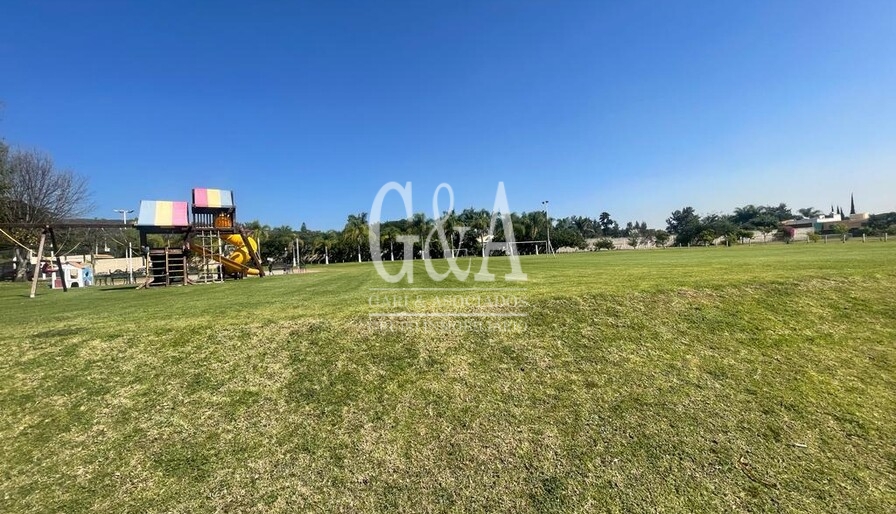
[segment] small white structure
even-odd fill
[[[62,280],[65,280],[66,288],[79,287],[87,287],[93,285],[94,280],[92,266],[74,262],[62,262],[62,271],[60,274],[58,269],[50,263],[45,263],[41,270],[42,278],[50,280],[50,287],[54,289],[63,289]]]

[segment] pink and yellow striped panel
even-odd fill
[[[179,201],[156,201],[142,200],[137,222],[137,226],[189,226],[187,202]]]
[[[228,208],[233,207],[233,200],[232,191],[228,190],[199,188],[193,188],[193,203],[194,207],[223,208]]]

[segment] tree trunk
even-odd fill
[[[28,252],[19,247],[14,247],[14,253],[16,260],[16,271],[14,279],[14,282],[27,281],[27,273],[31,265]]]

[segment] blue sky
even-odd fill
[[[0,135],[13,146],[42,149],[89,180],[98,217],[114,217],[113,208],[137,208],[141,199],[187,200],[193,186],[234,189],[239,219],[322,229],[342,227],[349,212],[369,212],[376,192],[388,181],[413,182],[414,208],[432,215],[432,193],[440,182],[452,184],[456,207],[492,207],[498,181],[504,181],[512,210],[535,211],[549,199],[552,216],[612,214],[617,221],[642,220],[660,228],[671,211],[692,204],[700,213],[729,212],[738,205],[787,202],[791,207],[846,205],[854,191],[858,209],[879,212],[896,209],[896,2],[726,2],[475,1],[465,2],[123,2],[59,1],[7,2],[0,17],[0,102]],[[399,198],[391,194],[386,213],[401,217]]]

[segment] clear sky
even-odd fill
[[[98,217],[114,217],[113,208],[137,208],[141,199],[187,200],[193,186],[234,189],[239,219],[322,229],[343,227],[347,213],[369,211],[377,191],[386,181],[413,182],[414,209],[432,214],[432,192],[441,181],[453,185],[456,207],[491,207],[498,181],[504,181],[512,210],[535,211],[548,199],[552,216],[612,214],[617,221],[642,220],[660,228],[671,211],[692,204],[700,213],[727,212],[746,203],[846,208],[853,191],[859,211],[896,211],[896,2],[825,1],[580,1],[163,2],[61,1],[4,2],[0,16],[0,135],[11,145],[48,151],[58,163],[88,177]],[[390,196],[388,215],[401,212],[397,196]]]

